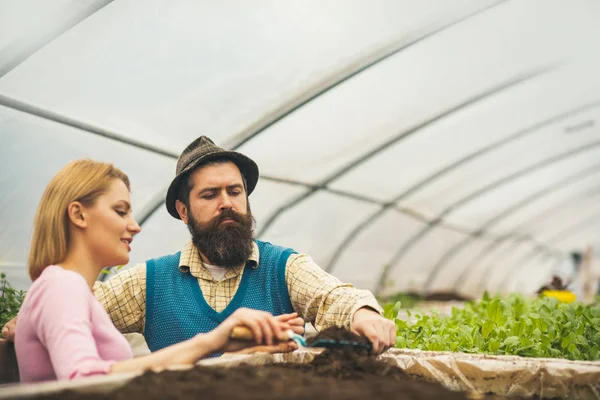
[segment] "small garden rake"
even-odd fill
[[[304,337],[295,333],[291,330],[284,331],[281,336],[276,339],[282,342],[286,342],[291,340],[298,344],[300,347],[323,348],[338,348],[353,347],[366,349],[370,351],[372,347],[370,343],[362,343],[357,341],[320,338],[317,339],[308,344]],[[242,326],[234,328],[229,337],[234,340],[247,341],[253,341],[254,337],[252,332],[249,328]]]

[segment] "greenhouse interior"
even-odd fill
[[[326,0],[322,1],[90,0],[0,0],[0,328],[0,399],[181,399],[192,398],[235,399],[376,398],[384,399],[563,398],[600,399],[600,3],[596,0]],[[127,208],[119,220],[130,237],[120,239],[120,261],[102,263],[110,250],[96,214],[104,199],[87,203],[67,189],[47,190],[58,178],[63,188],[94,184],[75,168],[79,159],[111,164],[128,176],[128,183],[112,174],[98,200],[125,190]],[[243,184],[210,188],[211,197],[199,197],[199,182],[218,182],[230,173]],[[174,353],[198,338],[217,338],[227,344],[195,346],[185,357]],[[54,198],[64,202],[51,229],[42,228]],[[215,227],[196,218],[216,204]],[[110,330],[115,341],[96,337],[99,328]],[[31,275],[39,259],[47,260],[40,275]],[[250,338],[234,337],[235,328],[245,328]]]

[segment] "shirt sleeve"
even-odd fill
[[[340,326],[349,329],[355,312],[360,308],[368,307],[381,314],[383,311],[371,291],[357,289],[352,285],[343,282],[327,273],[316,264],[308,254],[293,254],[288,259],[286,269],[286,281],[292,306],[306,322],[311,322],[318,331],[333,326]]]
[[[111,365],[116,361],[100,359],[92,329],[92,304],[93,298],[87,285],[83,279],[73,274],[62,274],[58,279],[49,280],[40,287],[35,303],[30,311],[33,325],[37,336],[47,350],[57,378],[62,380],[109,373]]]
[[[93,289],[96,297],[109,315],[117,329],[122,333],[139,333],[143,334],[145,322],[146,304],[146,267],[145,263],[140,263],[128,269],[118,273],[106,282],[96,282]]]

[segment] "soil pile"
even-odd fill
[[[463,393],[452,392],[437,384],[414,380],[398,368],[377,360],[364,349],[353,347],[327,349],[315,358],[311,364],[278,364],[258,366],[242,365],[233,368],[197,366],[191,370],[179,371],[148,372],[134,379],[121,388],[109,394],[89,394],[68,392],[42,397],[47,400],[97,400],[112,399],[123,400],[186,399],[235,400],[308,399],[313,400],[322,399],[365,400],[369,399],[394,400],[414,399],[418,400],[433,399],[463,399],[472,398]],[[323,337],[333,339],[357,340],[367,343],[365,339],[339,328],[332,328],[323,331],[310,341]]]

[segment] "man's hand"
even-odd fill
[[[361,308],[355,312],[351,326],[351,331],[367,338],[372,343],[372,353],[379,354],[387,350],[395,344],[396,334],[396,328],[394,322],[383,317],[375,311],[369,308]]]
[[[296,334],[303,335],[305,331],[305,322],[302,318],[297,315],[299,314],[295,312],[288,314],[283,314],[275,317],[275,319],[284,324],[287,323],[290,327]]]
[[[17,317],[16,315],[15,317],[7,322],[2,329],[2,336],[6,339],[10,341],[14,342],[16,329]]]

